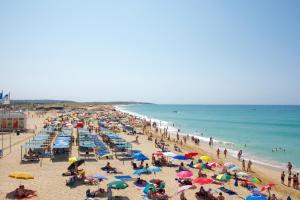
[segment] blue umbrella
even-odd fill
[[[141,156],[146,156],[144,154],[140,153],[135,153],[131,156],[134,158]]]
[[[149,158],[144,155],[140,155],[134,158],[138,161],[150,160],[149,159]]]
[[[182,160],[186,160],[190,159],[182,155],[178,155],[174,157],[173,158],[173,159]]]
[[[139,150],[132,150],[130,151],[134,154],[141,153],[141,151]]]
[[[253,194],[255,195],[250,195],[246,197],[246,200],[266,200],[268,199],[264,196],[259,194]]]
[[[150,167],[146,169],[150,172],[152,172],[156,173],[161,171],[162,170],[158,167],[154,166],[150,166]]]
[[[140,169],[133,172],[134,175],[138,175],[148,173],[148,170],[146,169]]]

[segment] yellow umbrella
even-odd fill
[[[23,172],[13,172],[9,174],[9,177],[17,179],[24,179],[22,180],[34,179],[33,175],[29,174],[31,173]]]
[[[210,161],[212,159],[208,156],[201,156],[200,159],[204,161]]]
[[[79,159],[76,157],[73,157],[69,158],[68,162],[71,163],[73,163],[77,161]]]

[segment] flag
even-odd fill
[[[2,102],[3,90],[0,94],[0,104],[2,104]]]

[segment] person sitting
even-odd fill
[[[19,198],[24,198],[29,196],[30,195],[34,194],[34,191],[30,190],[26,190],[24,186],[25,185],[20,185],[19,188],[18,187],[15,191],[15,196]]]
[[[105,190],[102,188],[97,189],[99,190],[91,191],[89,188],[86,192],[86,197],[89,198],[94,198],[100,195],[101,194],[105,193]]]
[[[116,173],[116,168],[111,167],[110,162],[107,162],[106,166],[101,169],[108,172],[107,173],[113,172],[111,173]]]
[[[207,193],[203,187],[204,186],[201,186],[199,192],[197,192],[195,193],[197,197],[204,198],[205,198],[206,194]]]
[[[66,181],[66,185],[69,186],[73,186],[78,179],[76,175],[73,176],[72,176]]]
[[[145,168],[144,167],[143,162],[141,162],[138,168],[141,169]]]
[[[177,179],[177,180],[180,184],[180,185],[184,186],[182,185],[192,185],[192,180],[190,179]]]
[[[186,171],[187,171],[186,167],[185,167],[183,162],[182,161],[179,167],[178,166],[177,172]]]
[[[217,200],[225,200],[225,197],[223,196],[221,192],[220,191],[218,198],[217,196]]]
[[[194,164],[193,160],[188,164],[187,164],[189,167],[194,168]]]
[[[136,186],[140,186],[144,187],[148,184],[146,180],[144,180],[139,177],[138,177],[134,183]]]
[[[134,170],[138,169],[137,164],[135,162],[131,161],[131,164]]]

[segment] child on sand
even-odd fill
[[[217,157],[219,158],[220,153],[220,149],[218,147],[217,152]]]

